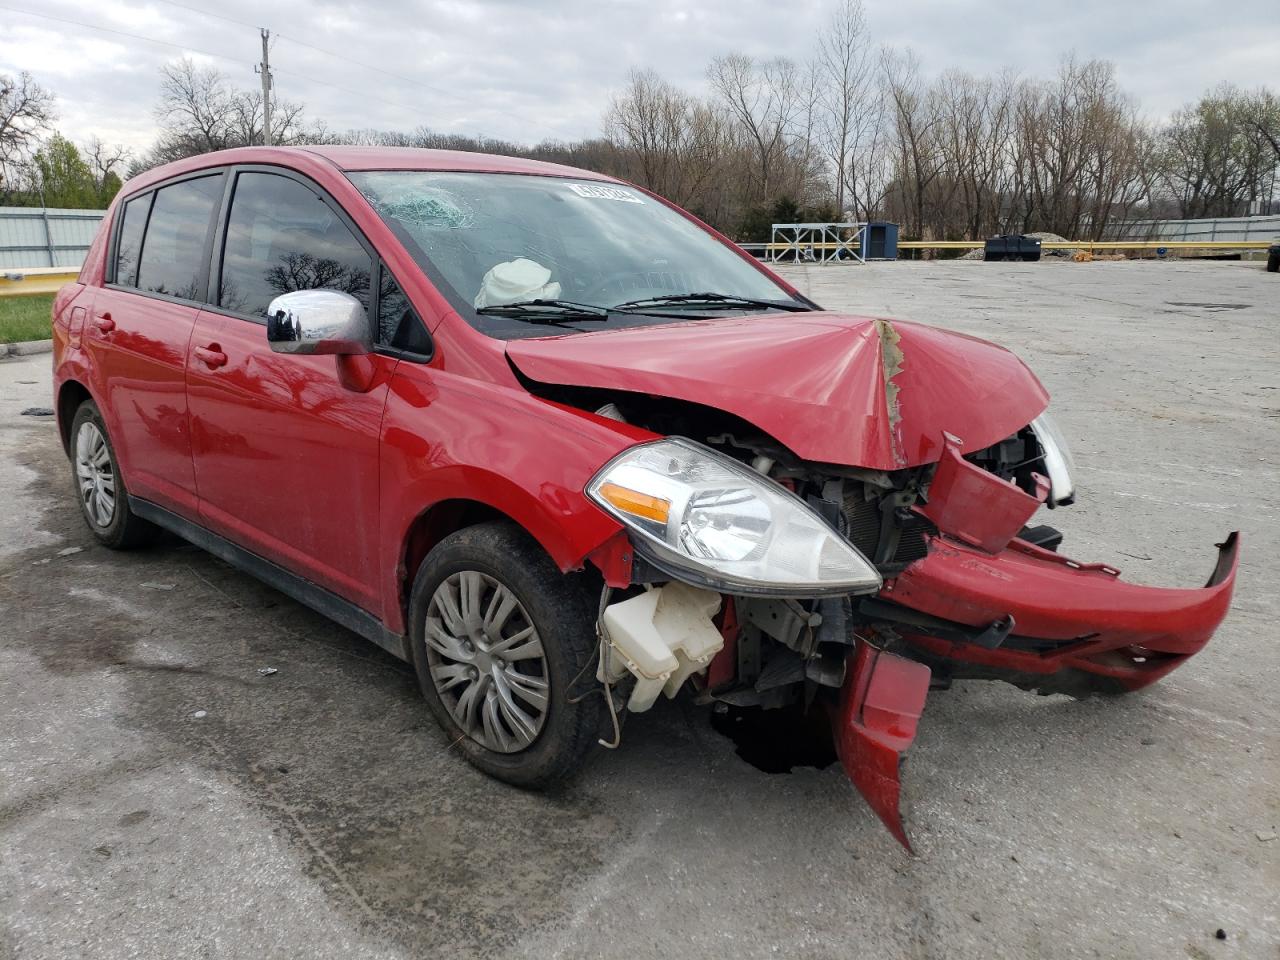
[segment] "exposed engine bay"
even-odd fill
[[[872,563],[886,581],[927,555],[939,530],[918,508],[926,504],[935,463],[892,472],[801,462],[777,442],[722,412],[662,398],[614,394],[593,412],[662,434],[690,437],[737,460],[799,496]],[[733,670],[723,663],[709,677],[671,661],[670,674],[682,683],[665,685],[671,697],[691,675],[704,698],[742,706],[780,707],[814,699],[818,687],[838,690],[844,683],[849,652],[860,636],[886,649],[902,645],[893,625],[903,622],[887,606],[856,597],[783,598],[724,595],[704,619],[713,619],[722,638],[732,646]],[[1044,470],[1044,451],[1030,426],[998,444],[970,455],[969,461],[1030,495],[1035,495],[1037,468]],[[637,557],[632,582],[650,592],[664,589],[671,579]],[[646,613],[671,608],[677,601],[706,608],[708,601],[683,584],[663,602],[645,600]],[[625,610],[627,624],[640,606],[634,589],[630,598],[616,595],[606,613],[618,634],[623,616],[610,616],[610,611]],[[1061,543],[1062,535],[1050,526],[1022,529],[1030,543],[1053,550]],[[602,399],[599,391],[559,390],[560,398],[590,403]],[[654,698],[646,694],[628,705],[633,712],[649,708]],[[696,649],[706,651],[705,640]]]

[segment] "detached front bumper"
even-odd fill
[[[1040,693],[1094,694],[1132,692],[1161,678],[1203,649],[1228,612],[1238,563],[1239,537],[1233,532],[1220,546],[1216,566],[1203,589],[1166,589],[1128,584],[1108,565],[1080,563],[1015,536],[1046,496],[1043,483],[1034,497],[964,460],[949,440],[920,513],[936,523],[939,533],[930,538],[928,553],[885,584],[877,598],[858,601],[858,612],[866,625],[851,656],[839,706],[832,711],[833,732],[841,760],[855,786],[897,839],[910,849],[899,813],[899,762],[911,743],[930,682],[955,678],[1000,679]]]
[[[1240,541],[1234,532],[1219,547],[1218,562],[1206,586],[1198,589],[1165,589],[1130,584],[1120,580],[1118,571],[1101,564],[1081,564],[1016,538],[995,555],[940,537],[933,540],[929,555],[911,566],[881,592],[887,617],[902,616],[895,628],[914,646],[937,658],[984,668],[988,672],[955,670],[954,675],[1001,677],[1044,692],[1121,692],[1138,689],[1161,678],[1203,648],[1227,614],[1234,587]],[[1079,675],[1049,679],[1067,669],[1094,677],[1081,687]]]
[[[886,627],[885,640],[901,639],[912,659],[879,649],[866,639],[859,639],[832,722],[838,754],[856,788],[897,839],[911,849],[899,813],[900,760],[912,742],[932,676],[1002,679],[1027,689],[1081,695],[1132,691],[1156,681],[1202,649],[1225,617],[1231,599],[1238,560],[1238,535],[1233,532],[1219,548],[1218,563],[1204,589],[1164,589],[1131,585],[1118,579],[1118,572],[1103,565],[1084,565],[1017,539],[996,555],[941,537],[933,540],[929,554],[886,585],[877,601],[864,601],[861,609]]]
[[[1124,583],[1116,570],[1105,565],[1079,563],[1017,537],[1046,495],[1043,478],[1036,477],[1040,496],[1032,496],[965,460],[949,436],[921,511],[941,532],[930,541],[928,554],[887,583],[867,614],[882,613],[897,632],[934,657],[1006,672],[1006,679],[1050,692],[1055,685],[1036,681],[1069,669],[1094,677],[1091,692],[1135,690],[1159,679],[1204,647],[1226,614],[1233,593],[1239,538],[1234,532],[1220,546],[1217,566],[1203,589],[1161,589]]]

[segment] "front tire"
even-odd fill
[[[445,538],[431,550],[415,577],[409,608],[412,658],[427,704],[454,746],[475,766],[493,777],[523,788],[540,789],[575,772],[599,733],[604,707],[602,698],[591,694],[575,704],[568,701],[570,683],[585,668],[595,649],[595,588],[587,574],[562,574],[537,543],[511,522],[492,522],[468,527]]]
[[[1271,253],[1268,258],[1266,268],[1267,272],[1280,272],[1280,253]]]
[[[127,491],[105,423],[95,403],[86,399],[76,411],[72,421],[69,446],[74,484],[82,515],[95,538],[108,548],[126,550],[153,542],[160,531],[153,524],[133,514],[129,506]]]

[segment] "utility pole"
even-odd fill
[[[269,42],[270,32],[265,28],[260,28],[262,48],[262,58],[257,70],[261,74],[263,121],[263,145],[272,145],[271,122],[271,95],[272,81],[269,63]]]

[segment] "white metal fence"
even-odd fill
[[[1207,219],[1114,221],[1107,226],[1103,239],[1108,240],[1230,241],[1258,241],[1275,239],[1280,240],[1280,215]]]
[[[99,210],[8,207],[0,207],[0,269],[11,268],[60,267],[79,268],[106,212]]]

